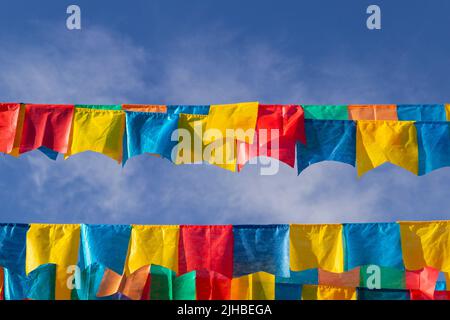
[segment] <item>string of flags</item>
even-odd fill
[[[296,167],[299,174],[310,165],[323,161],[336,161],[355,166],[359,176],[387,162],[401,167],[417,175],[423,175],[440,168],[450,166],[450,105],[440,104],[406,105],[264,105],[256,102],[221,105],[62,105],[7,103],[0,103],[0,152],[17,157],[25,153],[38,149],[52,159],[56,159],[60,153],[66,159],[81,152],[90,151],[101,153],[124,165],[132,157],[143,154],[149,154],[166,159],[176,164],[208,163],[230,171],[241,171],[245,165],[262,156],[277,159],[291,167]]]
[[[0,298],[7,300],[38,299],[49,300],[102,300],[121,299],[144,300],[205,300],[209,299],[268,300],[384,300],[450,300],[450,221],[428,221],[422,222],[325,224],[235,225],[142,225],[0,224]]]

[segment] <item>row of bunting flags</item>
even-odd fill
[[[214,225],[208,226],[186,225],[142,225],[0,224],[0,286],[1,298],[7,300],[27,299],[58,300],[126,299],[139,300],[157,299],[172,300],[236,299],[241,300],[331,300],[382,299],[421,300],[425,299],[450,300],[450,221],[431,221],[426,222],[266,225]]]
[[[404,168],[417,175],[423,175],[441,167],[450,166],[450,105],[438,104],[410,105],[263,105],[255,102],[222,105],[56,105],[5,103],[0,104],[0,152],[14,156],[38,149],[54,160],[61,153],[66,158],[81,152],[90,151],[101,153],[123,164],[131,157],[146,153],[165,158],[177,164],[194,162],[198,158],[194,151],[183,155],[183,151],[179,150],[180,136],[172,136],[177,129],[183,129],[192,134],[191,140],[183,142],[193,147],[200,138],[200,153],[209,148],[213,150],[208,158],[200,154],[200,162],[207,162],[231,171],[240,171],[245,164],[252,159],[261,156],[276,158],[292,167],[297,163],[298,174],[308,166],[321,161],[336,161],[356,166],[359,175],[387,162]],[[212,129],[223,135],[197,138],[196,126],[206,130]],[[251,133],[228,139],[227,130],[245,131],[250,129]],[[220,137],[224,137],[220,147],[210,145]],[[277,130],[276,138],[270,134],[271,130]],[[263,132],[270,132],[262,140]]]

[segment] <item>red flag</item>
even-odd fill
[[[6,153],[10,153],[13,149],[17,126],[18,119],[20,110],[20,103],[0,103],[0,152]]]
[[[195,270],[196,271],[204,270],[217,272],[228,278],[232,278],[233,272],[233,234],[231,225],[225,225],[223,226],[180,226],[180,232],[178,262],[178,273],[181,274]]]
[[[42,105],[28,104],[25,108],[25,116],[21,141],[20,148],[20,153],[28,152],[43,146],[55,151],[62,153],[66,153],[67,151],[69,137],[74,109],[74,105]]]
[[[300,105],[259,105],[255,139],[252,145],[238,141],[237,149],[238,165],[239,172],[248,160],[255,157],[264,156],[275,158],[287,164],[293,168],[295,164],[295,149],[297,140],[306,144],[304,125],[304,112]]]
[[[434,299],[436,283],[439,275],[439,270],[435,269],[431,267],[426,267],[422,269],[415,271],[406,271],[406,288],[411,290],[411,300],[432,300]]]
[[[231,293],[231,279],[224,276],[216,272],[208,271],[206,270],[196,271],[196,300],[229,300]]]

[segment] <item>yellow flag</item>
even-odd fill
[[[256,272],[258,273],[251,274],[237,278],[232,278],[231,289],[231,300],[275,300],[275,276],[271,274],[264,272]]]
[[[72,288],[68,286],[70,284],[74,285],[73,284],[72,278],[68,278],[70,277],[74,277],[74,273],[68,273],[67,270],[67,266],[61,266],[57,265],[56,267],[55,286],[55,300],[71,300],[71,296]]]
[[[123,139],[125,124],[125,115],[124,111],[118,110],[106,110],[82,108],[75,108],[69,144],[69,148],[65,158],[78,153],[86,151],[92,151],[101,153],[119,162],[122,160],[122,153]]]
[[[178,270],[178,250],[179,226],[169,226],[133,225],[131,234],[127,259],[125,269],[126,274],[129,275],[144,266],[147,266],[153,264],[165,267],[177,272]]]
[[[316,268],[320,268],[332,272],[339,273],[344,271],[344,259],[343,240],[342,225],[338,224],[294,225],[290,225],[290,266],[292,271],[301,271]]]
[[[435,268],[444,272],[450,272],[450,243],[450,221],[435,221],[433,222],[399,222],[400,226],[403,257],[406,269],[411,270],[419,270],[426,266]]]
[[[78,260],[78,256],[80,233],[80,225],[68,224],[55,225],[53,224],[31,224],[27,233],[26,246],[26,273],[28,274],[41,265],[51,263],[64,267],[76,265]]]
[[[223,138],[227,137],[227,129],[235,130],[235,137],[237,140],[251,144],[253,143],[254,134],[258,113],[258,102],[248,102],[246,103],[242,103],[219,105],[212,105],[211,104],[207,122],[206,130],[219,130]],[[211,139],[207,142],[213,141]]]
[[[447,120],[450,121],[450,104],[446,104],[445,106],[446,112]]]
[[[178,129],[184,129],[186,132],[179,132],[180,142],[177,147],[177,151],[176,164],[199,163],[204,161],[230,171],[236,171],[236,165],[237,161],[236,152],[236,143],[233,138],[229,139],[218,137],[218,139],[209,139],[206,127],[208,116],[204,115],[180,114],[179,117]],[[209,143],[206,141],[214,141]]]
[[[20,152],[19,152],[21,141],[22,135],[25,116],[25,104],[21,104],[20,107],[18,119],[14,141],[13,148],[9,154],[10,155],[15,157],[19,157],[20,156]]]
[[[376,167],[388,162],[404,168],[417,175],[418,173],[418,149],[416,128],[413,121],[371,121],[365,120],[357,122],[356,162],[358,173],[359,176]]]
[[[302,288],[302,300],[356,300],[357,296],[356,292],[356,288],[346,287],[339,287],[320,285],[304,285]]]

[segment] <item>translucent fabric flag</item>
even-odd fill
[[[29,226],[25,224],[0,224],[0,267],[3,267],[15,273],[25,275],[26,244],[26,236]]]
[[[421,270],[411,271],[406,271],[406,288],[414,291],[411,296],[412,300],[433,300],[434,298],[436,284],[439,274],[439,270],[430,267],[426,267]]]
[[[167,113],[172,114],[180,114],[182,113],[187,114],[204,115],[208,115],[210,109],[210,105],[168,105],[167,108]]]
[[[21,141],[22,134],[25,115],[25,106],[24,104],[20,104],[16,127],[15,131],[15,135],[12,149],[8,154],[14,157],[19,157],[20,155],[19,149]]]
[[[403,269],[403,265],[400,234],[400,229],[398,223],[353,223],[351,224],[344,224],[345,252],[346,270],[351,270],[359,266],[374,264],[379,266]]]
[[[305,115],[305,119],[329,120],[349,120],[348,114],[347,105],[302,105]]]
[[[206,130],[207,116],[203,115],[179,114],[178,130],[180,129],[178,138],[180,142],[177,146],[176,160],[175,164],[189,164],[206,162],[211,164],[233,172],[236,171],[236,143],[234,139],[217,139],[210,143],[206,142]]]
[[[271,274],[264,272],[258,272],[252,274],[232,279],[231,286],[231,300],[275,300],[275,276]]]
[[[172,161],[172,151],[178,142],[171,140],[172,133],[178,128],[178,115],[174,115],[158,113],[136,112],[126,112],[126,146],[124,154],[124,160],[134,156],[146,153],[155,154]]]
[[[78,104],[80,105],[75,105],[75,108],[91,109],[100,110],[114,110],[118,111],[122,110],[122,106],[120,105],[98,105],[82,104]]]
[[[422,105],[398,105],[397,108],[398,120],[405,121],[446,121],[446,115],[445,106],[442,104],[424,104]]]
[[[329,272],[321,269],[320,268],[318,272],[319,282],[320,285],[327,285],[339,287],[358,287],[360,283],[360,269],[359,267],[350,271],[339,273]]]
[[[20,104],[16,103],[0,103],[0,152],[5,153],[9,153],[13,150],[20,110]]]
[[[423,175],[440,168],[450,166],[450,122],[416,122],[415,124],[417,131],[419,154],[419,175]]]
[[[434,221],[432,222],[399,222],[401,233],[403,258],[406,269],[413,271],[421,269],[425,267],[432,267],[441,271],[450,272],[450,255],[446,254],[450,251],[450,221]]]
[[[307,144],[297,143],[297,169],[299,174],[310,165],[323,161],[335,161],[349,164],[355,167],[356,131],[356,125],[354,121],[331,120],[305,120],[305,128],[307,139]]]
[[[87,151],[97,152],[105,155],[115,160],[120,163],[122,159],[122,153],[123,139],[125,124],[125,112],[117,110],[107,110],[83,108],[75,108],[68,152],[65,154],[65,159],[75,154]]]
[[[105,267],[98,263],[94,263],[81,270],[79,277],[75,277],[74,289],[72,289],[71,300],[98,300],[97,293],[100,286],[104,273]]]
[[[302,289],[302,300],[356,300],[357,298],[356,292],[356,288],[339,287],[320,285],[315,286],[311,285],[305,285]]]
[[[54,151],[62,153],[66,153],[68,149],[69,138],[74,111],[74,105],[59,105],[27,104],[25,107],[25,115],[20,146],[20,153],[28,152],[36,149],[42,146]]]
[[[22,300],[26,299],[41,300],[55,300],[55,287],[56,265],[52,264],[45,264],[37,268],[27,276],[23,274],[18,274],[6,269],[4,274],[5,278],[5,300]]]
[[[413,121],[358,121],[357,126],[356,153],[356,160],[358,175],[360,176],[368,171],[388,162],[403,168],[417,175],[418,173],[418,149],[416,128]]]
[[[251,225],[233,226],[234,244],[234,252],[233,276],[238,277],[249,274],[255,273],[259,271],[264,271],[282,277],[289,277],[290,273],[289,266],[289,225],[269,225],[263,226]]]
[[[362,287],[372,289],[406,289],[405,276],[405,269],[399,269],[386,267],[382,267],[375,265],[368,265],[360,267],[360,279],[361,281],[359,287]]]
[[[357,288],[357,294],[358,300],[410,300],[410,294],[409,290],[398,290],[378,289]]]
[[[348,107],[349,119],[354,120],[391,120],[395,121],[398,120],[397,111],[397,105],[350,105]]]
[[[447,118],[446,116],[447,121],[450,121],[450,104],[446,104],[445,107]]]
[[[127,300],[140,300],[148,296],[148,286],[150,267],[148,266],[143,266],[131,274],[120,275],[110,269],[106,268],[103,274],[97,293],[97,297],[106,298],[117,300],[121,296],[125,296]]]
[[[132,104],[124,104],[126,105],[122,105],[122,110],[126,111],[141,112],[145,112],[162,113],[166,113],[168,108],[164,105],[152,105]]]
[[[231,278],[229,278],[220,273],[203,269],[196,271],[196,296],[197,300],[229,300],[231,292]]]
[[[178,261],[179,265],[178,270],[179,275],[192,271],[207,270],[216,272],[228,278],[232,278],[233,274],[233,230],[231,225],[197,226],[189,226],[185,225],[180,227],[180,235],[178,255],[179,257]]]
[[[222,137],[227,137],[227,129],[235,131],[235,138],[240,141],[252,144],[254,136],[258,112],[258,102],[248,102],[246,103],[241,103],[221,105],[211,105],[210,108],[207,121],[206,130],[217,130],[221,133]],[[214,141],[212,140],[207,142]]]
[[[127,254],[131,231],[131,226],[127,225],[89,225],[83,224],[81,227],[80,265],[81,269],[85,269],[94,264],[100,264],[120,274],[122,274],[124,270],[124,266]]]
[[[295,166],[295,146],[297,141],[306,143],[304,124],[304,113],[302,108],[297,105],[259,105],[254,142],[250,144],[244,142],[238,141],[237,147],[238,155],[238,167],[240,171],[245,164],[251,159],[260,156],[265,156],[277,159],[293,167]]]
[[[342,225],[334,224],[297,225],[292,224],[290,228],[290,262],[291,270],[296,271],[318,268],[332,272],[344,272],[344,255],[343,242]]]
[[[177,277],[173,271],[163,267],[152,265],[151,268],[151,277],[150,300],[196,300],[196,275],[195,271],[190,272]]]
[[[169,226],[133,225],[131,233],[128,255],[125,268],[126,274],[131,274],[142,267],[152,265],[152,264],[159,265],[177,272],[178,270],[178,258],[179,226]]]

